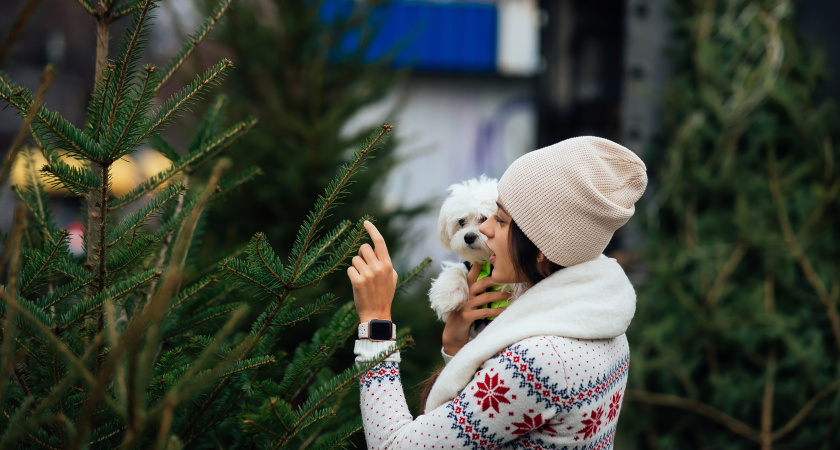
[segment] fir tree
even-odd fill
[[[220,25],[219,41],[227,45],[237,66],[225,86],[231,101],[231,111],[246,111],[258,116],[260,123],[233,145],[229,152],[237,165],[259,164],[264,174],[233,195],[227,203],[210,211],[208,218],[216,225],[203,236],[209,248],[231,248],[261,229],[281,252],[293,243],[297,232],[296,225],[310,211],[311,201],[343,163],[354,144],[372,132],[374,127],[366,125],[347,133],[348,125],[359,111],[382,100],[395,91],[408,72],[393,67],[392,60],[396,47],[377,60],[372,60],[382,42],[374,39],[390,5],[385,0],[340,2],[330,1],[242,0]],[[400,158],[395,153],[397,140],[392,137],[368,163],[368,169],[355,178],[352,196],[345,198],[325,221],[326,226],[337,226],[339,219],[368,213],[377,217],[377,227],[384,236],[395,259],[415,238],[409,227],[415,217],[431,206],[384,208],[383,182]],[[435,320],[420,282],[402,292],[394,308],[394,319],[400,328],[410,324],[412,334],[418,341],[415,358],[403,361],[403,378],[407,385],[418,384],[429,375],[429,368],[440,363],[438,348],[442,324]],[[327,291],[343,297],[352,295],[346,279],[335,277],[298,296],[301,301],[313,301]],[[414,409],[419,404],[419,393],[408,392],[408,402]],[[339,360],[330,365],[336,369]]]
[[[270,0],[266,1],[243,1],[221,25],[219,39],[233,50],[239,69],[234,73],[228,86],[234,110],[254,111],[262,123],[230,149],[238,164],[259,164],[267,176],[256,179],[246,191],[236,194],[231,204],[252,206],[238,209],[234,216],[221,208],[210,215],[218,226],[207,239],[230,246],[230,239],[250,236],[254,227],[263,230],[273,243],[291,244],[297,231],[286,218],[303,218],[310,209],[310,199],[317,195],[345,160],[349,148],[373,131],[376,126],[365,126],[348,136],[342,133],[353,116],[363,108],[384,99],[405,73],[393,70],[388,57],[372,62],[366,57],[377,28],[373,9],[384,1],[362,2],[296,2]],[[396,163],[392,138],[369,163],[370,169],[356,178],[353,191],[359,194],[337,206],[334,215],[337,219],[365,211],[376,215],[379,228],[389,243],[392,252],[398,252],[405,238],[394,239],[401,232],[391,225],[393,217],[410,218],[416,210],[383,211],[381,188],[384,177]],[[337,223],[335,219],[327,218],[329,224]],[[336,8],[335,15],[327,12]]]
[[[5,284],[0,285],[0,410],[0,448],[149,448],[264,446],[274,448],[342,448],[351,434],[361,428],[356,407],[341,407],[348,387],[370,364],[335,373],[323,366],[354,334],[358,319],[350,302],[341,303],[328,293],[313,303],[299,304],[290,294],[313,286],[342,267],[362,242],[364,217],[325,231],[323,220],[343,197],[368,156],[392,128],[383,125],[342,165],[301,226],[287,258],[279,258],[260,232],[249,242],[244,260],[234,255],[210,264],[194,259],[194,245],[206,209],[259,172],[255,167],[232,177],[223,176],[232,162],[218,155],[255,124],[253,118],[224,125],[224,99],[218,99],[202,119],[188,148],[178,151],[158,133],[222,79],[232,66],[226,59],[214,65],[155,108],[154,99],[230,5],[231,0],[221,0],[199,28],[162,70],[139,62],[155,7],[154,0],[106,1],[77,0],[95,19],[97,34],[97,75],[84,126],[79,129],[41,103],[53,72],[49,68],[36,95],[20,87],[0,71],[0,99],[20,112],[24,123],[1,173],[4,180],[14,156],[29,138],[36,149],[23,151],[29,161],[27,183],[13,188],[20,199],[11,233],[4,235],[0,271]],[[111,165],[149,141],[174,164],[119,198],[110,196]],[[85,256],[79,259],[68,252],[68,232],[55,227],[41,176],[85,200]],[[293,325],[333,308],[332,320],[315,331],[290,356],[278,351],[278,344]],[[108,59],[108,43],[112,22],[129,15],[131,19],[114,59]],[[41,151],[49,164],[39,168],[32,163],[31,151]],[[257,314],[244,334],[237,332],[249,309]],[[402,285],[419,273],[426,261],[399,280]],[[87,163],[80,169],[64,162],[67,156]],[[210,168],[204,183],[201,169]]]
[[[806,46],[797,38],[793,21],[794,1],[698,1],[672,2],[680,45],[674,52],[675,71],[666,96],[663,150],[649,158],[657,185],[646,207],[649,234],[646,255],[651,277],[639,291],[639,308],[630,336],[633,354],[625,411],[621,424],[639,448],[838,448],[840,441],[840,320],[837,309],[840,292],[840,245],[835,235],[840,227],[840,178],[838,172],[840,121],[833,101],[815,101],[815,94],[825,73],[822,53]]]

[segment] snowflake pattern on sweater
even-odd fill
[[[429,413],[413,419],[407,407],[396,362],[380,363],[360,378],[362,416],[367,443],[369,449],[461,449],[520,449],[607,450],[613,448],[613,441],[629,367],[629,350],[625,335],[605,340],[588,340],[546,336],[528,338],[504,349],[481,366],[471,381],[456,398]]]

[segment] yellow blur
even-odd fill
[[[150,149],[140,151],[130,156],[126,156],[114,163],[111,167],[111,196],[116,197],[124,195],[130,191],[143,181],[172,166],[172,161],[156,151]],[[48,194],[63,195],[70,194],[66,188],[49,183],[47,175],[39,170],[48,163],[42,153],[36,149],[24,149],[18,155],[14,163],[11,174],[11,184],[16,184],[22,186],[26,184],[26,179],[31,176],[26,169],[26,159],[31,156],[34,166],[34,173],[39,179],[44,189]],[[84,163],[71,157],[61,156],[61,161],[73,167],[82,167]],[[169,183],[164,183],[160,188],[164,187]]]

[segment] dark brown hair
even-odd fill
[[[510,225],[509,241],[510,255],[518,279],[526,278],[529,284],[533,286],[543,279],[564,267],[558,264],[549,261],[548,273],[541,272],[537,261],[540,251],[534,243],[528,238],[515,221],[511,220]]]
[[[530,240],[513,220],[511,220],[508,246],[510,250],[510,257],[513,263],[517,277],[517,279],[527,279],[528,283],[532,286],[558,270],[564,268],[564,266],[551,262],[548,268],[548,273],[541,272],[537,259],[540,252],[536,245]],[[420,402],[420,407],[425,411],[425,406],[432,387],[442,371],[444,367],[440,367],[421,383],[422,390]]]

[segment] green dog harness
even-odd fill
[[[479,309],[486,308],[495,308],[506,307],[510,305],[510,300],[500,300],[498,301],[491,302],[488,304],[482,305],[478,307]],[[490,276],[492,272],[492,265],[488,262],[484,262],[481,267],[477,280]],[[500,292],[502,288],[501,285],[493,285],[484,292]],[[496,316],[485,318],[488,320],[494,320]]]

